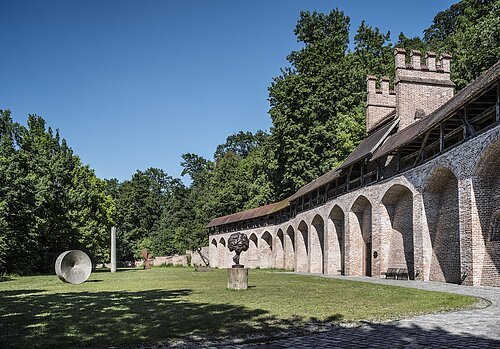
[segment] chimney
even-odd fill
[[[425,55],[425,63],[422,64],[420,51],[412,50],[410,55],[411,63],[406,64],[406,51],[398,47],[395,51],[396,78],[395,81],[396,101],[395,105],[397,114],[400,119],[399,130],[403,129],[420,119],[424,118],[437,109],[450,99],[454,93],[454,84],[450,78],[450,70],[451,56],[447,54],[441,54],[439,61],[436,61],[436,54],[428,51]]]
[[[370,132],[375,126],[379,124],[381,120],[396,108],[396,97],[393,91],[389,90],[389,77],[382,77],[380,83],[381,89],[376,89],[377,78],[372,75],[367,75],[367,93],[366,122],[367,132]]]

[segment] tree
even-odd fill
[[[446,52],[452,54],[453,60],[452,79],[460,90],[500,59],[500,0],[463,0],[451,6],[447,10],[439,12],[434,18],[432,25],[424,31],[424,40],[430,48],[439,52]]]
[[[52,271],[54,262],[58,254],[69,249],[81,249],[89,253],[94,261],[103,260],[107,253],[105,235],[112,223],[113,201],[105,194],[103,184],[88,167],[82,165],[80,159],[75,156],[65,140],[60,138],[58,130],[54,133],[41,117],[34,115],[29,116],[26,128],[13,122],[8,111],[1,111],[0,116],[0,226],[2,230],[1,237],[6,246],[4,257],[4,268],[5,272],[27,273]]]
[[[297,40],[304,43],[304,47],[298,51],[293,51],[287,58],[291,66],[282,69],[282,74],[274,79],[269,91],[271,108],[269,112],[273,123],[271,130],[271,141],[276,147],[272,150],[275,162],[271,164],[273,183],[278,199],[292,194],[301,186],[340,164],[359,142],[364,135],[364,102],[366,97],[365,84],[367,69],[374,69],[369,73],[389,74],[389,62],[393,60],[390,52],[391,48],[387,41],[389,36],[362,23],[356,36],[356,51],[352,53],[347,52],[349,24],[349,18],[337,9],[327,14],[301,12],[295,31]]]
[[[216,153],[215,151],[214,158],[216,161],[221,158],[225,155],[230,152],[237,155],[241,158],[245,158],[249,155],[250,151],[262,145],[268,136],[264,131],[260,130],[254,134],[251,132],[245,132],[241,131],[227,137],[226,143],[217,146]]]
[[[117,231],[118,246],[120,258],[125,259],[129,259],[133,257],[137,243],[146,237],[150,237],[160,231],[160,219],[166,203],[172,195],[175,186],[178,185],[179,181],[166,174],[163,170],[155,168],[150,168],[144,171],[137,171],[130,180],[121,184],[118,191],[117,208],[117,214],[118,218]]]

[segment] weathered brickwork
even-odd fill
[[[482,132],[456,144],[406,170],[399,168],[394,153],[381,160],[387,179],[380,179],[292,215],[287,221],[254,228],[238,229],[250,237],[250,249],[242,254],[241,262],[251,268],[283,268],[303,272],[343,275],[380,277],[389,268],[407,268],[411,279],[477,285],[500,286],[500,133],[498,92],[497,91],[496,123]],[[401,51],[396,51],[396,107],[401,129],[416,121],[415,117],[420,115],[417,109],[422,108],[424,117],[453,96],[453,86],[449,84],[450,58],[444,54],[437,63],[433,53],[427,53],[426,65],[422,67],[419,52],[413,52],[411,64],[407,64]],[[209,249],[211,266],[225,268],[233,264],[225,243],[231,232],[211,235]],[[389,96],[388,85],[382,85],[382,91],[375,91],[375,79],[368,77],[368,91]],[[371,126],[381,120],[381,112],[371,119]]]
[[[376,90],[376,77],[371,75],[367,79],[367,95],[366,118],[366,125],[367,131],[370,131],[385,118],[388,114],[396,109],[396,96],[395,92],[389,90],[389,78],[385,77],[381,77],[381,88]]]
[[[417,119],[424,117],[442,105],[452,97],[454,92],[454,85],[450,78],[450,57],[447,55],[441,55],[440,59],[437,63],[435,53],[429,52],[426,55],[426,65],[421,65],[421,53],[418,51],[411,51],[411,63],[405,64],[405,50],[396,50],[396,79],[395,83],[396,99],[396,108],[400,121],[400,130],[405,128]]]
[[[414,271],[413,238],[413,196],[411,191],[405,187],[400,185],[393,185],[387,192],[382,199],[382,206],[380,218],[380,224],[381,254],[389,256],[381,266],[382,271],[390,267],[395,268],[406,268],[410,271]],[[413,278],[413,273],[409,276]]]

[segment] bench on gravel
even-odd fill
[[[386,279],[392,278],[390,279],[396,279],[398,275],[398,268],[389,268],[388,267],[387,272],[381,274],[385,275]]]

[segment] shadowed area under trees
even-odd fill
[[[0,272],[32,273],[50,270],[57,254],[68,248],[80,248],[91,253],[94,262],[107,260],[109,226],[116,224],[118,232],[119,259],[130,260],[143,248],[148,248],[156,255],[179,253],[208,244],[205,226],[211,219],[280,200],[341,163],[365,135],[366,74],[394,77],[393,52],[395,47],[425,51],[447,52],[453,55],[453,79],[459,90],[500,59],[500,0],[464,0],[437,14],[423,36],[410,38],[400,32],[397,42],[391,44],[390,35],[363,21],[355,32],[353,50],[349,50],[350,19],[339,8],[327,13],[301,12],[294,33],[302,48],[287,55],[288,64],[274,80],[269,88],[271,130],[253,133],[241,131],[229,136],[225,142],[217,147],[212,159],[206,159],[196,154],[187,153],[182,156],[183,174],[192,178],[188,186],[159,169],[152,168],[134,173],[132,178],[121,183],[114,179],[102,181],[87,167],[82,164],[59,134],[45,128],[43,118],[30,116],[27,129],[12,122],[8,112],[2,112],[0,127]]]
[[[120,270],[116,273],[102,272],[93,273],[87,282],[76,287],[62,283],[53,276],[39,276],[16,278],[0,283],[0,325],[2,329],[1,348],[22,348],[26,347],[47,348],[127,346],[159,342],[166,344],[179,339],[188,340],[190,336],[198,336],[199,340],[242,337],[251,338],[256,335],[270,337],[287,335],[284,331],[291,330],[294,335],[307,333],[320,327],[362,320],[386,320],[421,313],[454,309],[472,305],[476,300],[465,296],[389,286],[257,270],[253,271],[248,290],[237,292],[226,289],[226,270],[219,270],[209,273],[197,273],[188,268],[171,267],[146,270]],[[309,297],[307,302],[290,302],[290,299],[303,299]],[[312,323],[318,326],[307,327]]]

